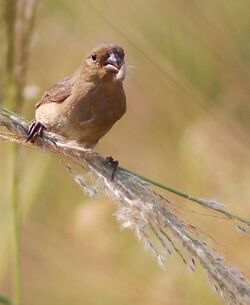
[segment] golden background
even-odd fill
[[[107,156],[111,155],[127,168],[200,197],[217,199],[227,204],[228,209],[250,219],[250,72],[250,20],[249,16],[250,4],[247,0],[173,1],[126,1],[96,0],[88,1],[44,0],[38,4],[34,32],[31,44],[25,106],[22,114],[29,119],[34,118],[34,103],[48,87],[75,69],[93,46],[106,42],[118,43],[124,48],[129,71],[125,84],[128,108],[126,114],[101,141],[96,149]],[[155,259],[142,245],[131,231],[121,231],[115,218],[116,204],[104,197],[92,199],[83,194],[57,157],[22,148],[19,167],[22,177],[20,188],[20,203],[23,222],[22,229],[22,304],[29,305],[71,304],[106,305],[138,305],[173,304],[178,305],[225,304],[212,289],[201,267],[193,274],[187,271],[186,267],[176,255],[170,257],[164,270],[159,268]],[[219,251],[230,263],[237,266],[246,276],[250,277],[249,255],[250,251],[249,237],[236,232],[232,224],[227,221],[199,214],[207,212],[173,196],[169,196],[179,209],[207,232],[217,238]],[[0,291],[10,296],[10,214],[8,202],[7,144],[0,143]],[[1,58],[5,50],[3,29],[1,29]]]

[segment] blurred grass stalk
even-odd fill
[[[4,15],[6,30],[6,39],[7,43],[6,54],[5,81],[4,85],[5,97],[5,103],[8,108],[14,111],[21,112],[24,101],[23,91],[26,83],[26,79],[28,64],[29,48],[34,21],[37,0],[5,0],[4,5]],[[18,190],[20,178],[20,174],[18,170],[18,161],[19,149],[17,145],[11,144],[9,151],[9,201],[12,211],[12,240],[13,254],[12,279],[13,301],[13,305],[19,305],[21,296],[20,247],[20,231],[19,198]]]

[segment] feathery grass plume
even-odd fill
[[[217,292],[226,300],[227,304],[238,305],[247,305],[250,301],[250,282],[238,271],[230,266],[216,253],[209,247],[203,233],[197,228],[190,223],[184,221],[178,214],[171,202],[161,196],[151,189],[149,183],[144,181],[136,175],[120,169],[117,172],[114,180],[110,180],[112,169],[104,158],[99,154],[93,151],[86,149],[78,143],[70,141],[58,135],[51,133],[45,131],[43,138],[37,138],[34,144],[25,142],[26,138],[28,126],[27,122],[15,114],[2,109],[0,112],[0,125],[5,127],[12,133],[0,132],[0,140],[22,144],[30,147],[35,146],[48,152],[54,152],[63,157],[69,162],[75,163],[93,177],[95,188],[95,193],[104,191],[113,199],[118,202],[118,208],[116,216],[124,228],[130,228],[134,230],[139,238],[144,244],[156,257],[160,265],[164,265],[165,260],[167,256],[174,252],[178,253],[185,264],[194,270],[196,262],[199,262],[203,267]],[[85,190],[90,190],[93,195],[93,190],[90,179],[77,175],[68,167],[78,183]],[[189,259],[182,253],[187,251]],[[217,204],[214,209],[217,211]],[[210,208],[214,208],[212,204]]]

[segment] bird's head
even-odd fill
[[[89,76],[93,79],[104,79],[114,81],[123,81],[125,77],[126,71],[124,59],[124,53],[123,49],[119,46],[112,44],[104,44],[93,49],[90,53],[86,60],[85,64],[85,68],[87,69]]]

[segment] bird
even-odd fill
[[[41,136],[44,129],[61,135],[68,139],[77,141],[86,148],[93,149],[98,142],[126,112],[126,97],[123,85],[123,81],[126,75],[126,66],[124,58],[125,56],[123,48],[115,44],[103,44],[92,49],[89,53],[87,57],[73,73],[55,84],[46,91],[41,98],[35,105],[35,119],[29,128],[26,140],[33,142],[37,136]],[[110,156],[106,159],[116,168],[118,165],[118,161],[114,161]]]

